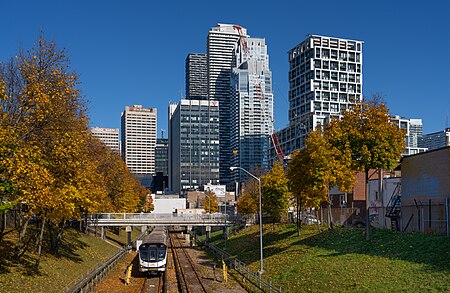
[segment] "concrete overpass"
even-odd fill
[[[203,226],[207,227],[218,226],[232,226],[236,221],[240,221],[240,217],[236,217],[219,213],[207,214],[191,214],[187,213],[183,214],[172,214],[134,213],[99,213],[90,215],[87,220],[88,226],[96,226],[100,227],[113,226]]]

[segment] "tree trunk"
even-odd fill
[[[315,209],[315,214],[317,221],[317,225],[318,231],[320,234],[321,230],[319,218],[318,211],[319,210]]]
[[[327,186],[327,194],[329,202],[328,210],[329,226],[329,227],[332,231],[334,227],[333,228],[333,224],[332,209],[331,208],[332,204],[330,196],[330,194],[329,190],[330,190],[329,186]]]
[[[6,212],[2,212],[4,213],[1,213],[1,217],[0,232],[0,242],[3,238],[4,233],[6,226]]]
[[[27,228],[28,226],[28,220],[26,220],[19,235],[19,238],[18,243],[16,247],[16,251],[15,256],[17,260],[19,259],[22,253],[21,253],[25,243],[24,242],[25,237]]]
[[[296,214],[296,221],[297,231],[297,235],[300,236],[301,232],[301,223],[300,214],[301,206],[301,202],[300,198],[297,198],[297,202],[296,209],[297,213]]]
[[[58,232],[55,245],[54,252],[54,253],[58,254],[59,252],[59,248],[62,238],[64,230],[64,226],[65,222],[64,220],[59,224],[58,231]]]
[[[42,243],[45,226],[46,221],[46,217],[44,216],[42,221],[40,233],[38,243],[37,260],[36,258],[35,270],[38,271],[39,269],[40,262],[42,249]]]
[[[369,170],[365,170],[365,187],[366,205],[366,240],[370,240],[371,236],[370,235],[370,205],[368,191],[368,186]]]

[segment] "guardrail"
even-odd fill
[[[214,245],[207,242],[199,238],[194,234],[196,241],[200,243],[212,252],[217,257],[224,260],[228,267],[233,269],[246,279],[256,287],[263,292],[278,293],[282,293],[282,286],[277,287],[273,285],[271,281],[267,281],[262,278],[259,273],[256,273],[247,268],[245,264],[232,256],[230,254]]]
[[[101,280],[109,271],[116,263],[118,261],[132,248],[127,246],[124,247],[118,252],[101,265],[98,266],[93,270],[83,275],[80,279],[73,282],[66,286],[66,292],[69,293],[88,292],[94,288],[97,283],[101,281]]]

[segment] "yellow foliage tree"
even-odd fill
[[[236,204],[237,212],[240,214],[248,216],[253,215],[257,213],[259,209],[259,190],[258,183],[253,178],[249,178],[249,179],[245,181],[240,195]]]
[[[205,212],[209,213],[213,213],[218,211],[218,205],[217,198],[216,194],[210,191],[208,191],[205,195],[203,206],[204,206]]]
[[[284,172],[283,167],[281,163],[276,163],[268,173],[261,177],[262,208],[263,212],[271,216],[274,222],[276,221],[280,221],[283,215],[287,215],[290,194],[288,188],[288,180]]]

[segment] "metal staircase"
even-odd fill
[[[395,188],[388,204],[386,208],[386,212],[385,216],[391,219],[391,230],[396,231],[400,230],[399,229],[399,221],[401,210],[401,184],[402,183],[398,182],[396,187]]]

